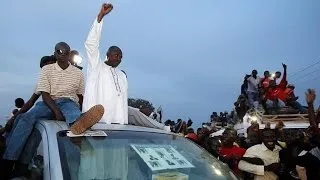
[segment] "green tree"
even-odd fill
[[[155,108],[154,107],[152,103],[151,103],[147,100],[146,100],[139,98],[136,99],[132,98],[128,98],[128,106],[130,106],[136,108],[142,109],[143,107],[143,109],[147,108],[151,110],[152,111],[154,111]]]

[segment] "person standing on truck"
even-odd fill
[[[15,127],[12,129],[9,140],[0,165],[0,177],[5,180],[11,178],[13,167],[19,158],[30,135],[36,123],[42,119],[51,119],[53,118],[59,121],[66,121],[71,127],[71,132],[75,134],[80,134],[100,120],[104,112],[103,106],[99,105],[94,106],[85,113],[81,115],[81,108],[84,90],[84,77],[82,71],[69,63],[70,48],[68,44],[64,42],[56,43],[54,54],[58,62],[46,66],[41,69],[36,91],[41,93],[43,100],[37,103],[34,108],[27,112],[18,116],[16,119]]]
[[[274,80],[278,86],[282,81],[282,80],[287,81],[287,65],[283,63],[282,64],[284,70],[282,79],[280,81],[281,73],[282,72],[278,71],[276,72],[275,75]]]
[[[269,71],[265,71],[264,73],[264,77],[262,78],[261,79],[261,84],[262,88],[267,88],[269,85],[270,79],[271,81],[271,76]]]
[[[103,22],[103,18],[110,13],[113,8],[111,4],[104,3],[92,26],[86,41],[85,46],[88,58],[87,80],[83,106],[83,111],[86,111],[93,106],[97,104],[102,104],[106,112],[102,117],[101,121],[108,124],[114,123],[121,124],[128,124],[128,100],[127,96],[128,86],[126,74],[117,68],[120,64],[122,59],[122,50],[116,46],[111,46],[107,51],[105,61],[102,63],[99,50],[99,44],[101,36]]]
[[[256,75],[258,74],[257,70],[253,70],[251,76],[247,78],[248,83],[248,87],[247,92],[250,109],[252,107],[258,108],[259,102],[259,88],[261,80],[259,76]]]
[[[251,75],[246,75],[244,78],[243,84],[241,86],[241,95],[244,95],[247,99],[248,97],[248,92],[247,94],[248,86],[248,81],[247,80],[250,76]]]

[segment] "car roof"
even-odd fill
[[[102,130],[127,131],[146,132],[156,133],[169,134],[174,135],[174,134],[161,129],[151,128],[139,126],[130,125],[112,124],[98,123],[93,126],[92,126],[91,130]],[[41,124],[46,129],[50,129],[51,132],[55,132],[56,133],[60,131],[66,130],[70,130],[70,129],[66,122],[53,120],[43,120],[38,123]]]

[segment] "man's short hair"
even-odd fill
[[[71,48],[70,47],[66,42],[60,42],[55,45],[55,50],[58,50],[62,47],[69,51],[70,51]]]
[[[165,125],[168,126],[172,125],[171,124],[171,120],[169,119],[165,121]]]
[[[71,50],[70,53],[75,55],[79,55],[79,52],[76,50]]]
[[[276,133],[274,129],[272,129],[266,128],[268,129],[263,129],[261,134],[262,136],[263,137],[264,137],[266,133],[270,133],[276,135]]]
[[[194,129],[192,128],[188,128],[187,131],[187,133],[194,133]]]
[[[229,127],[228,128],[227,127],[223,133],[225,133],[230,132],[235,134],[236,137],[237,135],[237,131],[236,130]]]
[[[54,61],[52,62],[56,61],[54,56],[43,56],[40,61],[40,68],[41,68],[46,64],[49,62]]]
[[[117,46],[113,46],[109,47],[109,48],[107,52],[107,55],[112,52],[117,52],[122,53],[121,49]]]

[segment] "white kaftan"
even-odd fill
[[[103,22],[102,20],[99,24],[96,18],[91,28],[90,32],[85,43],[86,53],[87,51],[88,61],[87,80],[83,104],[83,112],[85,112],[93,106],[99,104],[103,105],[105,111],[103,116],[100,122],[109,124],[114,123],[124,124],[128,124],[128,104],[127,95],[128,85],[126,75],[120,70],[116,68],[109,66],[100,60],[99,45],[101,34]]]

